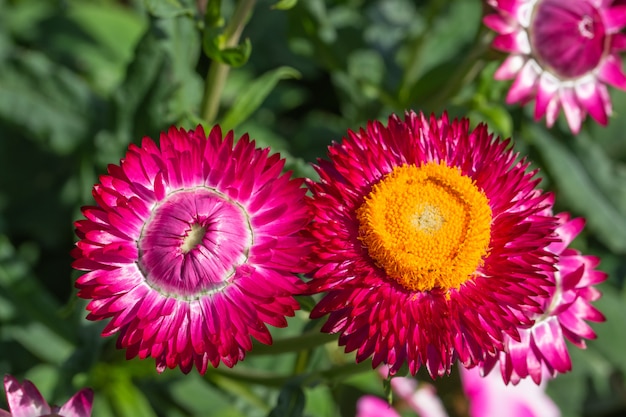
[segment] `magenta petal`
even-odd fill
[[[522,31],[513,33],[498,35],[494,40],[493,44],[494,48],[498,49],[505,52],[528,54],[531,52],[530,45],[528,38],[525,32]]]
[[[89,417],[91,416],[93,401],[93,391],[90,389],[83,389],[78,392],[60,408],[58,413],[64,417]]]
[[[573,133],[577,134],[580,130],[582,122],[585,116],[585,112],[581,107],[572,88],[563,88],[560,92],[561,101],[568,125]]]
[[[506,97],[507,103],[525,102],[532,98],[534,92],[540,69],[534,60],[529,60],[524,66],[517,76],[516,80],[513,83]]]
[[[558,93],[559,83],[549,72],[544,72],[539,79],[536,95],[536,100],[534,116],[535,120],[540,120],[547,112],[551,102],[553,101]]]
[[[586,108],[589,113],[596,121],[602,125],[606,125],[608,122],[608,117],[611,113],[611,101],[605,86],[594,81],[577,84],[575,90],[578,101]]]
[[[507,57],[500,67],[495,71],[494,78],[497,80],[504,80],[513,79],[521,69],[523,67],[526,60],[523,56],[519,55],[512,55]]]
[[[605,27],[607,32],[618,32],[626,26],[626,5],[622,5],[618,6],[615,6],[606,10],[604,10],[602,14]]]
[[[51,413],[51,409],[36,387],[30,381],[25,380],[22,385],[11,375],[5,375],[4,380],[5,391],[7,396],[7,400],[12,417],[28,417],[39,416]]]
[[[623,90],[626,90],[626,76],[622,70],[620,61],[614,56],[610,55],[605,61],[600,70],[599,74],[599,78],[603,81]]]
[[[393,409],[389,403],[377,397],[368,395],[360,398],[357,403],[357,408],[356,417],[399,417],[399,414]]]

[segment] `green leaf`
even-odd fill
[[[583,214],[586,218],[589,229],[597,233],[608,247],[617,252],[626,252],[626,218],[620,208],[613,200],[614,196],[603,191],[604,186],[600,186],[593,177],[598,174],[591,174],[581,161],[582,155],[577,155],[543,129],[536,126],[530,126],[523,133],[530,143],[535,143],[539,151],[542,155],[548,171],[556,184],[557,200],[565,204],[578,214]]]
[[[70,356],[74,349],[73,345],[57,335],[41,323],[36,321],[31,322],[17,326],[6,326],[4,330],[6,334],[15,340],[43,362],[45,362],[59,366]]]
[[[205,18],[205,23],[207,27],[212,28],[216,28],[224,26],[224,21],[221,15],[221,0],[209,0],[206,7]]]
[[[151,15],[161,18],[171,18],[179,16],[194,16],[196,13],[196,9],[190,6],[189,6],[178,0],[144,0],[146,8]]]
[[[284,10],[288,10],[296,6],[298,0],[280,0],[270,7],[273,9]]]
[[[224,47],[225,40],[220,28],[207,28],[205,30],[203,40],[203,49],[208,58],[213,60],[233,67],[239,67],[245,64],[248,60],[250,56],[252,47],[250,40],[247,38],[239,45],[235,47]]]
[[[301,387],[297,385],[287,384],[289,385],[284,386],[279,395],[276,406],[268,415],[268,417],[302,417],[306,400],[304,393]]]
[[[107,394],[116,412],[119,417],[158,417],[152,408],[144,395],[132,382],[128,376],[119,371],[114,380],[107,386]]]
[[[240,94],[233,105],[222,120],[221,125],[225,131],[232,129],[247,119],[252,113],[258,109],[280,80],[300,77],[300,73],[296,70],[290,67],[279,67],[264,74],[251,83],[249,87]]]
[[[42,53],[32,51],[22,53],[0,71],[0,120],[24,130],[30,136],[51,147],[59,154],[69,154],[85,138],[88,132],[90,120],[93,116],[90,112],[97,101],[82,78],[71,71],[53,62]]]
[[[137,46],[135,57],[128,69],[126,79],[115,96],[116,112],[116,139],[123,144],[146,135],[157,135],[169,125],[178,123],[186,115],[195,111],[199,104],[202,92],[202,81],[194,69],[198,58],[200,42],[198,32],[193,21],[184,17],[168,19],[155,19]]]

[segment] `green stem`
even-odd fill
[[[249,355],[251,356],[262,355],[275,355],[293,352],[297,352],[325,344],[336,340],[336,336],[323,333],[316,329],[301,334],[297,336],[275,340],[271,345],[255,344]]]
[[[426,102],[425,108],[431,109],[433,111],[437,111],[446,104],[449,99],[457,94],[463,86],[467,84],[477,76],[485,65],[484,60],[480,59],[488,49],[493,37],[491,32],[484,27],[481,27],[476,40],[471,51],[466,56],[462,63],[458,67],[454,73],[450,78],[451,81],[434,97]]]
[[[212,380],[217,376],[223,377],[231,380],[278,388],[283,386],[290,381],[298,381],[299,385],[312,387],[322,383],[338,382],[356,374],[372,371],[370,360],[362,363],[351,362],[346,364],[334,366],[328,369],[315,371],[307,374],[298,375],[294,376],[290,375],[284,375],[250,369],[244,369],[239,367],[230,369],[218,368],[211,369],[207,371],[207,378]]]
[[[221,97],[230,69],[229,65],[213,61],[210,66],[205,82],[205,90],[202,102],[201,114],[203,119],[210,124],[214,122],[217,116]],[[249,16],[255,4],[256,0],[239,0],[231,18],[224,32],[224,48],[231,48],[237,46],[242,32]]]

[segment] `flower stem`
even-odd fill
[[[221,96],[230,70],[230,66],[216,61],[212,61],[205,82],[205,90],[202,102],[201,113],[203,119],[210,124],[214,122],[218,113]],[[254,7],[256,0],[239,0],[231,18],[225,30],[224,35],[225,40],[224,45],[225,48],[231,48],[237,46],[248,17]]]
[[[298,381],[298,384],[304,387],[312,387],[324,383],[338,382],[356,374],[372,371],[371,362],[368,361],[360,363],[352,362],[332,367],[324,370],[320,370],[296,376],[279,374],[251,369],[235,368],[230,369],[216,368],[207,371],[207,378],[211,380],[217,375],[231,380],[278,388],[281,387],[290,381]]]
[[[271,345],[255,344],[252,350],[249,354],[250,356],[263,355],[275,355],[292,352],[297,352],[319,346],[335,340],[336,336],[323,333],[316,329],[301,334],[297,336],[275,340]]]

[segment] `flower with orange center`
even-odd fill
[[[494,139],[483,124],[471,131],[467,120],[449,122],[447,115],[429,120],[410,111],[404,122],[392,115],[387,126],[375,121],[357,133],[350,131],[344,141],[329,146],[329,161],[319,160],[317,168],[321,180],[308,184],[313,196],[310,203],[315,218],[307,228],[315,243],[309,260],[314,266],[308,286],[311,293],[327,292],[312,311],[312,319],[330,314],[322,331],[340,334],[339,343],[355,353],[357,362],[372,357],[373,367],[385,362],[393,374],[406,362],[413,375],[425,364],[432,377],[446,374],[457,359],[466,367],[476,366],[486,355],[493,355],[503,350],[505,337],[519,339],[518,329],[530,327],[534,315],[543,313],[542,303],[552,283],[543,272],[555,263],[555,255],[548,250],[558,220],[545,212],[552,207],[552,198],[536,188],[535,172],[510,149],[510,142]]]

